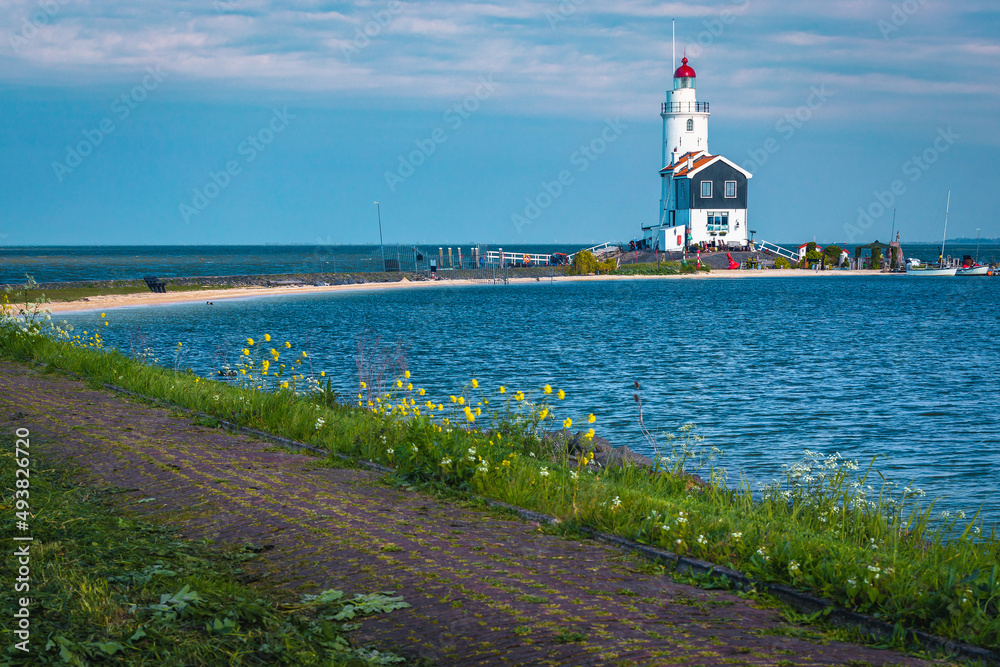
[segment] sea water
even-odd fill
[[[808,275],[786,278],[647,279],[579,282],[544,281],[496,286],[434,286],[234,300],[107,311],[111,326],[101,329],[107,345],[127,351],[138,344],[152,346],[163,364],[171,367],[177,342],[184,343],[181,364],[204,376],[236,361],[247,336],[293,342],[293,351],[308,350],[312,371],[325,371],[345,399],[357,391],[356,354],[358,339],[371,330],[388,345],[403,343],[414,383],[442,402],[475,376],[486,395],[495,400],[498,385],[538,393],[546,383],[566,391],[565,401],[555,400],[559,421],[568,416],[583,429],[586,414],[595,413],[597,434],[651,456],[654,450],[639,428],[633,383],[640,382],[645,424],[663,437],[692,422],[708,444],[724,450],[717,463],[727,468],[731,485],[744,476],[754,484],[780,478],[783,465],[797,461],[806,449],[858,460],[863,470],[871,460],[891,481],[925,490],[930,498],[940,498],[937,509],[982,511],[989,522],[1000,520],[1000,384],[997,380],[1000,304],[1000,281],[987,278],[918,279],[911,276]],[[99,313],[77,313],[66,318],[83,329],[98,323]]]

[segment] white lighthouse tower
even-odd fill
[[[688,64],[688,59],[684,56],[681,66],[675,71],[673,79],[673,90],[666,91],[666,102],[661,105],[661,117],[663,121],[663,153],[662,164],[666,166],[674,164],[678,158],[688,153],[708,152],[708,119],[710,114],[708,102],[698,102],[696,98],[696,73]],[[661,225],[664,220],[663,214],[669,206],[671,179],[664,177],[662,186],[661,207]]]
[[[670,252],[699,245],[707,249],[739,248],[748,245],[747,212],[748,182],[753,175],[721,155],[713,155],[708,152],[708,133],[709,103],[697,101],[695,88],[696,74],[685,57],[673,76],[673,89],[666,92],[666,101],[661,107],[663,129],[660,209],[655,223],[642,227],[647,246]]]

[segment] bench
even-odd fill
[[[144,276],[143,279],[150,290],[155,293],[166,293],[166,281],[159,279],[154,276]]]

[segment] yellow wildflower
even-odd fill
[[[561,388],[558,392],[557,397],[561,400],[565,398],[565,393]]]
[[[417,389],[420,396],[424,396],[425,394],[426,393],[424,388]]]
[[[592,413],[588,416],[588,423],[593,424],[596,420],[596,416]]]
[[[465,404],[465,400],[464,396],[460,396],[458,399],[458,403],[459,405],[463,405]]]
[[[365,382],[363,380],[360,384],[361,388],[363,389],[367,388],[367,386]]]
[[[566,418],[563,423],[563,427],[567,429],[571,428],[572,424],[572,420],[570,418]]]
[[[474,388],[478,388],[478,383],[477,379],[473,378],[471,381],[471,386]]]
[[[506,391],[505,387],[501,385],[499,388],[499,393],[504,394]]]
[[[396,383],[396,384],[398,388],[402,388],[403,386],[403,384],[401,380],[397,380]]]
[[[406,370],[404,373],[404,377],[407,379],[411,378],[411,374],[409,370]]]
[[[539,415],[540,419],[545,419],[548,415],[548,408],[544,408],[540,411]]]
[[[552,389],[550,385],[546,384],[543,389],[545,395],[546,394],[547,395],[552,393]]]
[[[284,345],[285,345],[286,348],[290,349],[292,346],[290,342],[288,341],[286,341]]]
[[[408,383],[406,387],[406,388],[408,391],[412,391],[413,390],[413,386],[412,383]]]
[[[453,403],[457,403],[458,400],[456,396],[452,395],[450,397],[450,401]]]
[[[270,334],[265,334],[264,337],[265,342],[270,342],[271,340],[271,338]]]
[[[251,338],[247,338],[247,345],[249,346],[253,346],[254,344],[254,340]]]

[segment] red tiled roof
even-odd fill
[[[674,177],[680,176],[684,176],[688,174],[688,157],[692,158],[691,170],[693,171],[703,166],[718,157],[717,155],[711,155],[700,151],[698,152],[689,152],[682,155],[672,164],[664,168],[661,172],[673,171]]]

